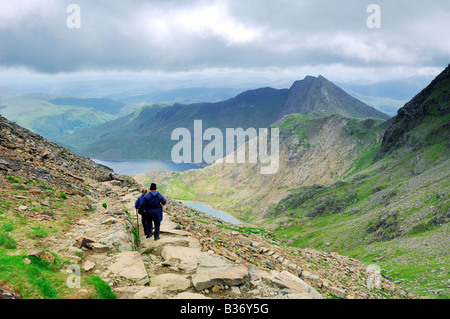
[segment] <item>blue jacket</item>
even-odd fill
[[[141,201],[139,208],[139,212],[152,215],[156,215],[159,219],[160,223],[163,219],[163,205],[167,204],[166,203],[166,200],[161,194],[156,191],[150,191],[145,195]]]
[[[142,200],[144,197],[144,195],[142,195],[136,200],[135,204],[135,208],[138,209],[140,205]]]

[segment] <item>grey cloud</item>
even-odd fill
[[[398,66],[435,67],[447,64],[450,56],[450,41],[442,38],[450,28],[450,4],[447,0],[421,1],[380,1],[330,0],[307,1],[289,0],[272,1],[268,0],[164,1],[125,0],[121,2],[80,0],[82,23],[81,29],[68,29],[65,23],[68,16],[64,9],[74,1],[30,1],[30,11],[10,10],[9,24],[0,24],[0,68],[23,67],[43,73],[119,70],[150,70],[173,71],[198,70],[213,68],[289,68],[339,64],[357,68]],[[382,29],[372,31],[366,27],[367,5],[374,2],[382,7]],[[208,21],[210,15],[219,21]],[[18,7],[21,1],[14,1]]]

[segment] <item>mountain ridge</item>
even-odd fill
[[[177,143],[171,140],[171,132],[178,127],[182,127],[192,131],[194,120],[203,120],[203,127],[215,127],[223,130],[230,127],[255,128],[266,128],[284,116],[293,112],[297,113],[298,105],[292,100],[295,95],[296,100],[301,99],[312,105],[309,109],[315,113],[323,115],[329,115],[337,113],[345,116],[364,117],[370,116],[387,119],[389,116],[370,107],[352,97],[324,78],[316,78],[309,76],[295,85],[293,89],[274,89],[269,87],[246,91],[228,100],[215,103],[199,103],[187,105],[177,103],[172,106],[156,111],[158,114],[150,114],[154,111],[149,109],[136,111],[141,115],[148,114],[147,125],[146,129],[127,120],[122,123],[116,121],[104,124],[95,128],[76,132],[70,136],[54,139],[59,143],[83,155],[105,160],[150,159],[155,160],[171,160],[170,149]],[[300,95],[297,89],[301,85],[306,91]],[[310,96],[315,94],[320,94],[320,98]],[[312,90],[309,84],[315,84]],[[79,142],[89,140],[89,143]]]

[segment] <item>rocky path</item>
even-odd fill
[[[283,247],[275,241],[260,235],[244,232],[245,227],[237,227],[191,209],[176,201],[169,200],[164,210],[164,219],[161,225],[161,239],[145,238],[140,217],[139,222],[140,241],[138,245],[132,231],[136,224],[136,214],[134,203],[139,194],[138,189],[117,186],[114,182],[103,182],[91,186],[91,198],[94,211],[88,216],[77,221],[70,233],[47,239],[52,245],[52,251],[71,259],[79,265],[83,274],[97,275],[110,285],[118,299],[169,299],[173,298],[192,299],[229,299],[277,298],[288,299],[357,298],[410,297],[407,293],[380,276],[376,290],[366,284],[372,275],[370,268],[360,262],[337,254]],[[76,296],[82,298],[84,293],[82,287]]]

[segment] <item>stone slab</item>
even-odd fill
[[[108,267],[109,270],[118,275],[122,276],[139,284],[144,285],[149,282],[147,272],[139,252],[127,252],[119,253],[115,263]]]

